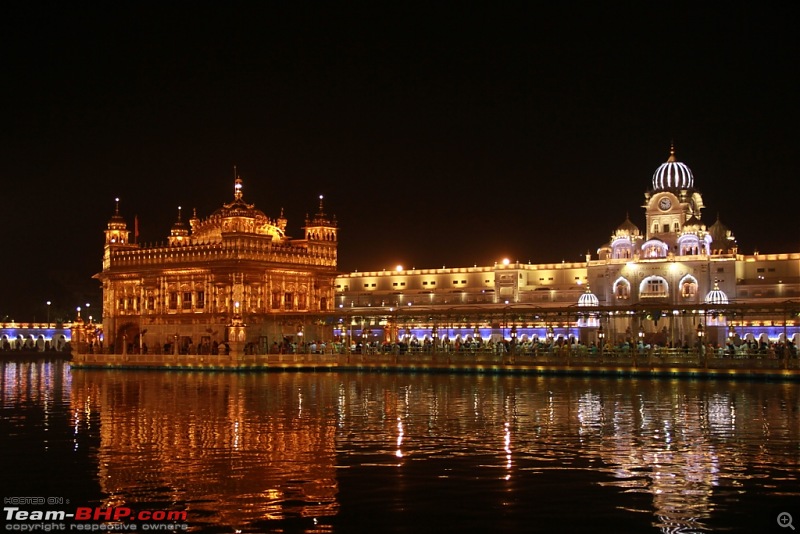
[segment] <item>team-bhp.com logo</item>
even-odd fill
[[[163,510],[141,510],[135,511],[130,508],[124,507],[112,507],[108,508],[94,507],[78,507],[74,515],[74,521],[124,521],[128,520],[133,521],[186,521],[187,515],[187,511]]]
[[[137,510],[127,507],[78,507],[73,510],[39,509],[23,509],[18,506],[4,506],[3,511],[7,531],[32,532],[71,531],[119,532],[130,531],[167,531],[188,530],[187,511],[169,510]]]

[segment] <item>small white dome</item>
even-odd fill
[[[710,304],[728,304],[728,298],[725,292],[720,289],[717,282],[715,282],[714,288],[706,295],[705,299],[705,303]]]
[[[595,307],[599,306],[599,300],[596,295],[593,294],[587,285],[586,292],[579,297],[578,304],[579,307]]]

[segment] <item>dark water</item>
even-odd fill
[[[205,532],[786,532],[775,523],[778,512],[800,509],[800,396],[797,383],[742,381],[639,380],[598,378],[421,374],[212,373],[71,370],[66,362],[33,361],[2,364],[2,496],[61,497],[76,506],[119,506],[155,510],[186,510],[189,531]]]

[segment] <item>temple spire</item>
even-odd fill
[[[178,205],[178,215],[177,220],[174,224],[170,232],[169,241],[170,245],[177,245],[188,244],[189,230],[182,220],[182,207]]]
[[[240,177],[236,177],[234,186],[235,194],[234,196],[237,201],[241,199],[242,197],[242,181]]]

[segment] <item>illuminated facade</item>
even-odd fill
[[[337,222],[324,213],[321,197],[318,214],[306,220],[304,239],[290,239],[286,234],[286,218],[272,219],[243,200],[241,179],[235,179],[234,200],[201,221],[195,213],[186,225],[179,214],[165,245],[145,246],[130,241],[130,232],[118,209],[107,225],[102,273],[104,336],[116,352],[130,350],[195,354],[212,354],[222,342],[234,353],[265,353],[283,341],[342,341],[346,347],[359,343],[429,342],[447,348],[464,341],[560,341],[597,345],[640,341],[659,346],[691,346],[702,340],[716,345],[800,341],[800,250],[778,254],[740,255],[733,232],[718,219],[708,227],[702,221],[703,197],[695,186],[693,173],[670,149],[669,159],[655,170],[644,203],[646,225],[643,232],[627,218],[585,262],[537,264],[502,261],[488,266],[337,273]]]
[[[266,351],[269,343],[281,340],[288,336],[295,339],[304,335],[323,339],[322,315],[332,306],[334,281],[336,276],[338,232],[336,220],[325,215],[321,196],[317,215],[305,220],[304,239],[293,239],[286,235],[287,220],[281,215],[274,220],[243,200],[242,179],[235,177],[234,198],[203,220],[195,214],[185,224],[179,211],[166,243],[146,246],[130,240],[130,229],[119,211],[119,203],[105,230],[103,269],[96,277],[101,281],[103,293],[103,322],[105,338],[115,351],[140,351],[200,354],[231,352]]]
[[[58,352],[67,351],[71,341],[75,338],[75,332],[79,330],[85,336],[86,332],[93,329],[94,323],[85,323],[79,318],[73,323],[17,323],[13,321],[0,323],[0,351],[17,351]]]
[[[688,166],[678,161],[672,148],[668,160],[653,173],[652,186],[645,194],[646,227],[644,233],[627,218],[611,235],[611,239],[581,263],[527,264],[505,261],[486,266],[440,269],[389,270],[346,274],[336,279],[336,304],[342,315],[339,332],[344,336],[374,340],[414,338],[420,340],[517,339],[571,338],[586,343],[598,343],[604,338],[613,343],[642,339],[662,346],[692,344],[702,337],[720,346],[728,342],[798,340],[800,329],[800,250],[781,254],[739,255],[734,235],[718,218],[710,227],[701,222],[703,200]]]

